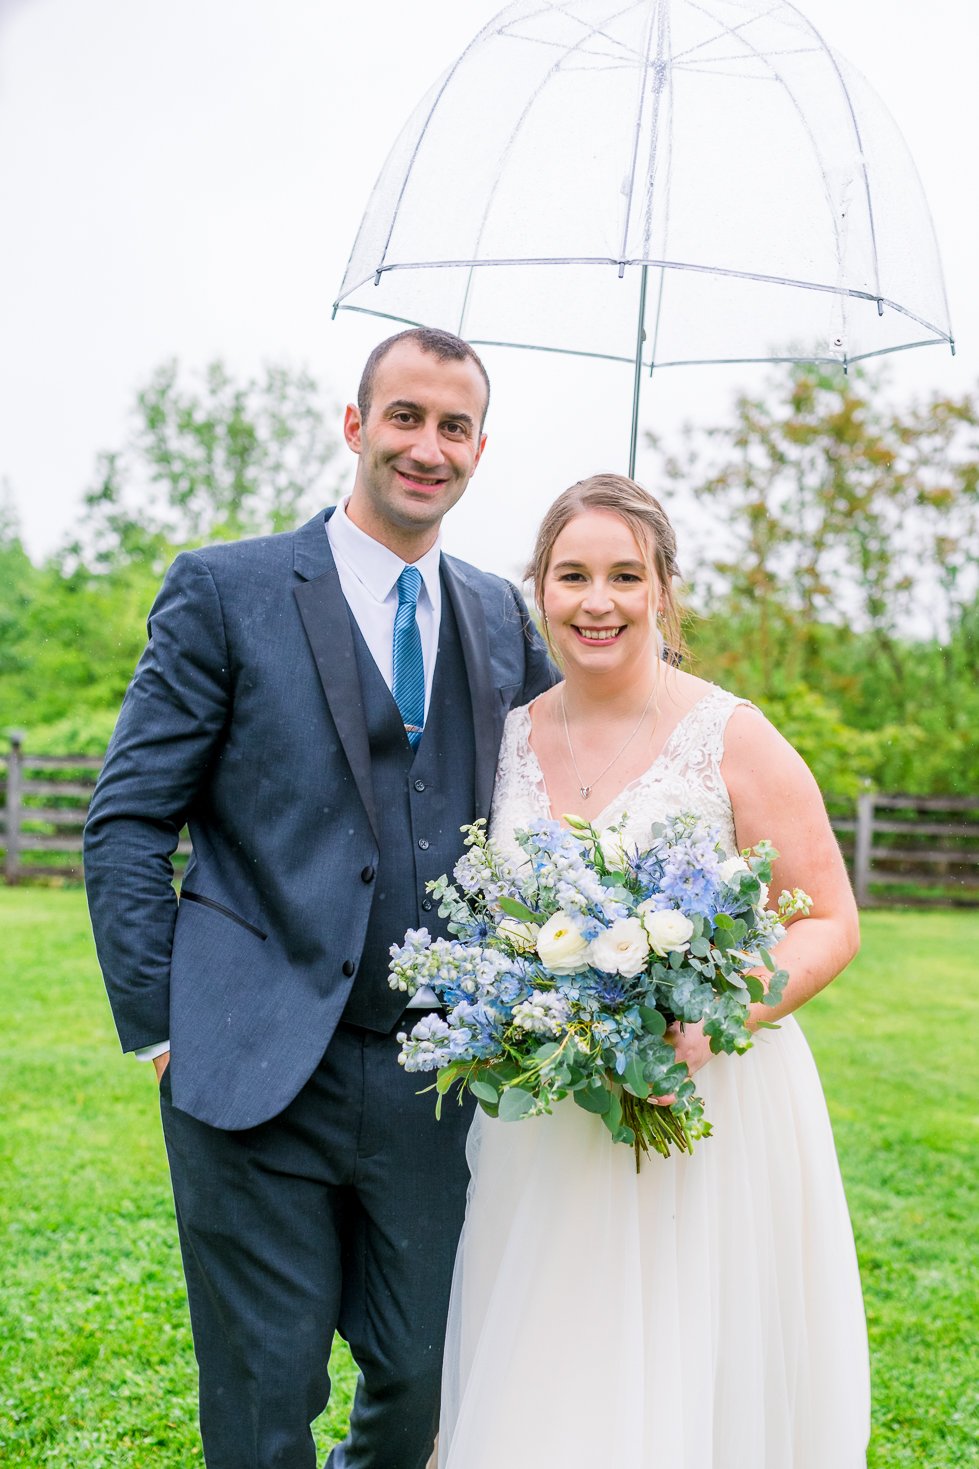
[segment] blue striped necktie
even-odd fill
[[[422,582],[421,573],[413,566],[406,566],[398,578],[398,607],[394,623],[393,642],[393,695],[403,719],[408,740],[412,748],[416,747],[423,733],[425,702],[425,675],[421,641],[416,618],[416,605]]]

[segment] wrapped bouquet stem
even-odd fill
[[[514,834],[525,861],[516,864],[499,851],[479,821],[466,829],[466,849],[452,875],[429,885],[453,937],[433,940],[426,929],[412,930],[391,951],[391,985],[411,995],[424,984],[434,989],[446,1013],[427,1015],[400,1037],[400,1062],[410,1071],[435,1071],[438,1105],[455,1084],[469,1090],[489,1115],[510,1121],[547,1112],[565,1096],[601,1119],[614,1140],[634,1147],[638,1169],[644,1154],[688,1151],[711,1130],[685,1062],[678,1059],[668,1033],[673,1024],[701,1024],[713,1052],[744,1053],[752,1043],[747,1017],[752,1003],[776,1004],[788,977],[770,955],[790,917],[809,911],[809,898],[799,890],[782,894],[774,911],[766,907],[774,849],[765,841],[735,857],[724,853],[715,834],[690,815],[649,830],[648,845],[627,847],[616,827],[601,834],[585,821],[540,822]]]

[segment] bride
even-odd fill
[[[800,886],[814,898],[811,916],[794,922],[776,955],[791,976],[781,1001],[752,1018],[778,1021],[744,1056],[712,1055],[699,1026],[672,1037],[696,1079],[715,1131],[688,1156],[648,1157],[637,1175],[632,1149],[613,1143],[601,1120],[564,1101],[550,1115],[508,1124],[477,1114],[469,1144],[473,1176],[450,1308],[438,1457],[439,1469],[500,1469],[517,1463],[556,1469],[595,1469],[611,1462],[635,1469],[863,1469],[868,1435],[869,1399],[867,1342],[853,1240],[825,1103],[809,1048],[792,1014],[843,969],[858,947],[857,917],[844,868],[814,780],[801,758],[752,705],[662,660],[662,639],[677,648],[675,534],[658,502],[629,479],[601,474],[571,487],[548,511],[539,533],[531,569],[544,628],[565,680],[507,719],[493,805],[492,836],[518,856],[511,832],[537,818],[575,813],[602,827],[625,820],[627,837],[643,846],[651,823],[692,810],[716,827],[730,853],[769,837],[779,852],[773,891]]]

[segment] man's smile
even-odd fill
[[[439,488],[447,482],[447,477],[426,477],[395,467],[395,471],[401,480],[406,484],[413,487],[431,490]]]

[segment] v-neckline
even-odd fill
[[[595,816],[588,818],[590,824],[597,827],[602,818],[631,790],[639,785],[663,760],[681,729],[696,711],[719,691],[718,685],[712,685],[709,690],[696,701],[677,722],[658,753],[650,763],[611,798]],[[519,711],[526,716],[525,738],[528,753],[538,773],[538,786],[542,793],[548,819],[562,821],[554,813],[540,762],[531,742],[532,724],[531,710],[536,699]]]

